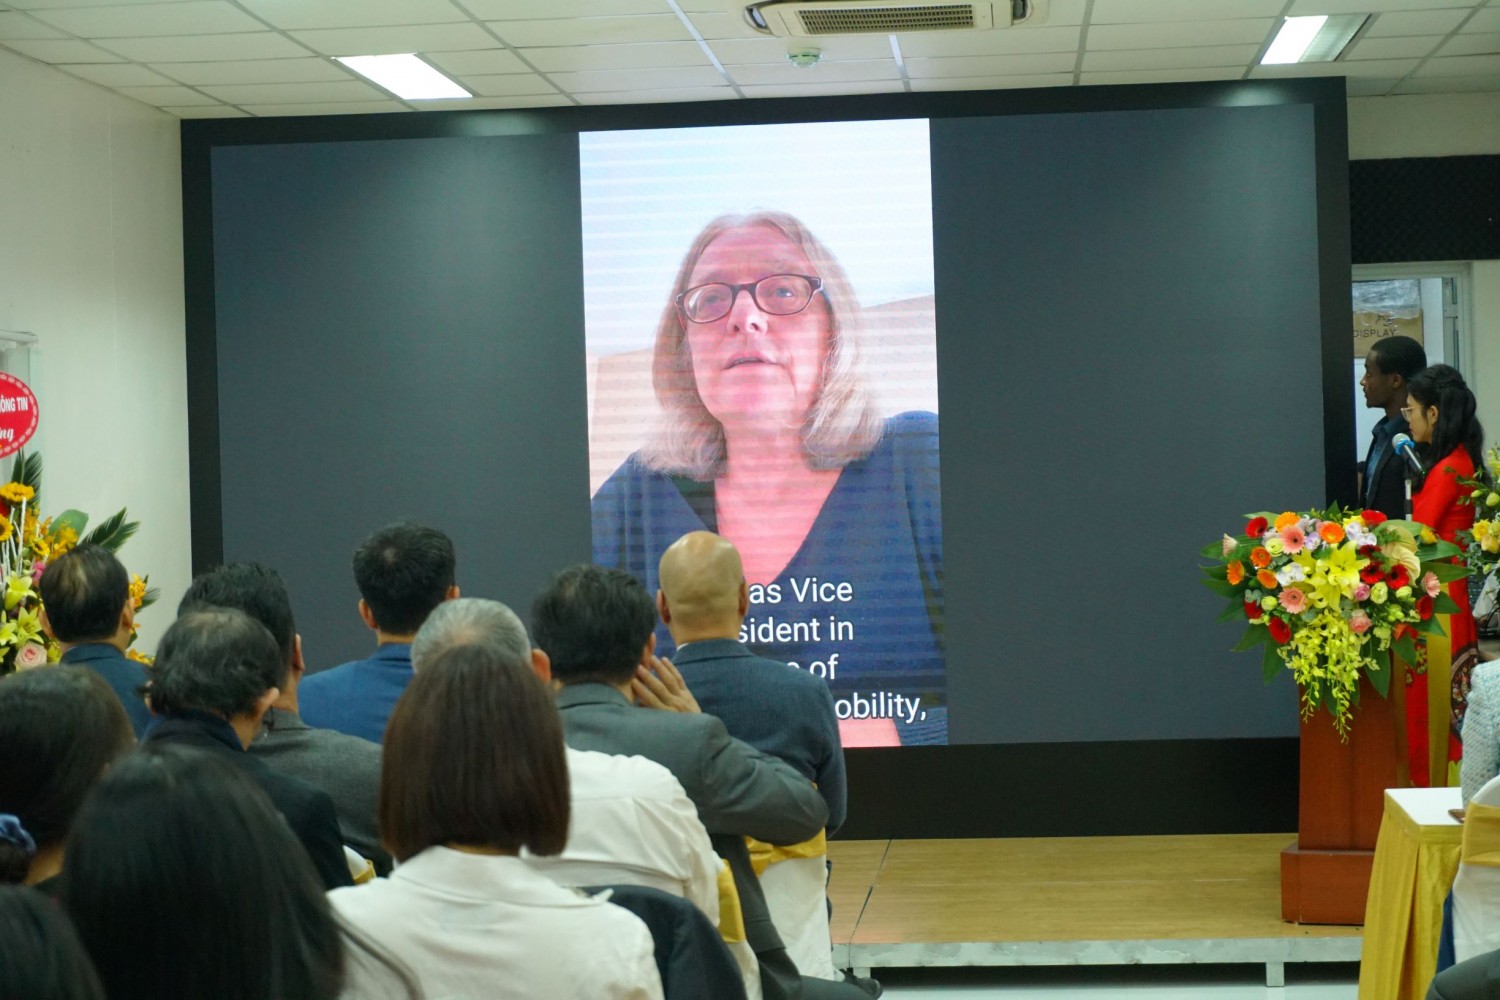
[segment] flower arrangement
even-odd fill
[[[3,601],[0,605],[0,674],[56,662],[61,652],[56,642],[43,632],[40,621],[42,603],[37,585],[48,562],[80,544],[96,544],[116,552],[136,531],[139,523],[127,521],[124,508],[85,535],[89,517],[81,511],[68,509],[53,517],[40,516],[41,455],[20,453],[15,458],[9,482],[0,487],[0,583],[3,587]],[[132,577],[130,596],[137,610],[150,605],[158,596],[145,577]]]
[[[1242,532],[1206,546],[1202,554],[1214,563],[1204,567],[1206,586],[1230,601],[1220,620],[1248,619],[1248,629],[1233,649],[1243,651],[1264,645],[1262,668],[1267,682],[1283,669],[1290,670],[1300,689],[1302,717],[1309,718],[1320,706],[1330,713],[1341,736],[1346,736],[1362,672],[1383,697],[1389,692],[1392,650],[1408,663],[1417,663],[1416,635],[1443,631],[1436,615],[1458,611],[1444,584],[1468,575],[1469,569],[1452,561],[1461,551],[1417,522],[1390,520],[1377,511],[1345,509],[1336,505],[1322,511],[1250,514]]]
[[[1472,529],[1458,532],[1457,536],[1464,549],[1464,558],[1476,577],[1488,576],[1500,563],[1500,492],[1493,483],[1500,482],[1500,449],[1493,447],[1487,450],[1485,465],[1489,474],[1488,482],[1482,472],[1474,477],[1458,479],[1458,485],[1468,493],[1460,498],[1460,502],[1475,507],[1475,521]]]

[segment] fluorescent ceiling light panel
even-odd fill
[[[337,61],[400,98],[408,100],[459,99],[473,97],[471,93],[414,54],[389,54],[364,56],[336,57]]]
[[[1334,61],[1363,27],[1370,15],[1364,14],[1333,15],[1321,15],[1284,18],[1282,25],[1275,38],[1260,61],[1262,65],[1271,65]]]

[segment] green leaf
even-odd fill
[[[1433,599],[1433,611],[1437,614],[1453,614],[1458,613],[1459,609],[1458,605],[1446,592],[1442,592],[1437,597]]]
[[[1205,559],[1220,560],[1224,559],[1223,550],[1223,544],[1222,540],[1206,544],[1200,551],[1200,556]]]
[[[1393,671],[1390,656],[1377,654],[1372,658],[1370,667],[1365,671],[1372,685],[1382,697],[1388,697],[1389,686]]]
[[[1263,625],[1250,625],[1237,643],[1231,648],[1231,652],[1241,652],[1249,650],[1270,639],[1269,629]]]
[[[1393,641],[1390,648],[1392,653],[1399,657],[1405,664],[1415,664],[1417,655],[1415,642],[1411,635],[1407,634]]]
[[[1285,669],[1285,664],[1278,652],[1279,647],[1273,642],[1269,642],[1266,646],[1263,656],[1262,663],[1263,680],[1268,684],[1278,674]]]
[[[89,520],[87,513],[74,509],[68,509],[55,516],[52,527],[54,531],[58,528],[64,526],[71,527],[81,538]]]
[[[24,450],[17,453],[12,467],[11,482],[17,482],[30,487],[39,494],[40,488],[42,465],[42,458],[40,453],[27,454]]]
[[[1215,593],[1226,598],[1232,598],[1240,593],[1240,588],[1225,581],[1212,578],[1203,578],[1202,583]]]
[[[1243,602],[1235,601],[1231,601],[1220,614],[1216,620],[1220,622],[1234,620],[1245,620],[1243,608]]]
[[[1217,565],[1202,567],[1206,575],[1215,579],[1227,579],[1228,567],[1227,563]]]
[[[1430,564],[1424,563],[1422,567],[1423,572],[1432,572],[1440,582],[1446,583],[1465,578],[1472,574],[1467,567],[1447,562],[1434,562]]]
[[[108,518],[81,540],[81,544],[90,544],[99,545],[115,553],[138,529],[139,523],[126,521],[127,510],[123,508]]]
[[[1449,559],[1462,555],[1461,549],[1456,544],[1441,540],[1429,545],[1423,544],[1418,546],[1417,551],[1419,560],[1424,563],[1431,561]]]

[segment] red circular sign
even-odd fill
[[[39,412],[36,396],[24,382],[12,375],[0,371],[0,458],[8,456],[23,448],[33,436],[37,428]]]

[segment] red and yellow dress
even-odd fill
[[[1460,734],[1472,669],[1478,659],[1477,630],[1470,608],[1466,577],[1449,583],[1449,595],[1460,609],[1445,621],[1446,637],[1420,644],[1418,660],[1426,663],[1425,673],[1407,667],[1406,718],[1408,759],[1413,786],[1458,785],[1457,764],[1463,754]],[[1457,483],[1458,478],[1472,478],[1476,469],[1471,457],[1462,445],[1436,463],[1413,498],[1412,520],[1428,526],[1443,540],[1456,543],[1456,532],[1473,528],[1474,508],[1458,503],[1465,490]],[[1434,677],[1447,688],[1447,697],[1432,689],[1428,678]]]

